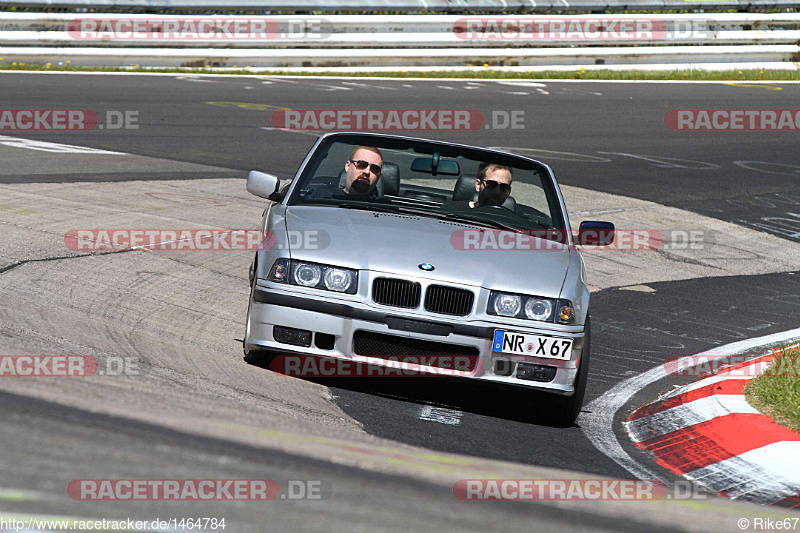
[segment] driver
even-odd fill
[[[513,171],[511,167],[492,163],[484,162],[479,165],[475,188],[478,193],[477,201],[470,201],[469,206],[474,208],[480,206],[501,206],[509,196],[511,191],[511,184],[513,180]]]
[[[377,148],[368,146],[359,146],[352,151],[349,158],[344,162],[345,182],[341,185],[317,188],[310,191],[306,198],[335,199],[347,198],[355,200],[370,201],[378,199],[377,183],[381,173],[383,160],[381,152]]]
[[[343,190],[346,195],[374,195],[377,181],[381,173],[383,160],[381,152],[377,148],[365,146],[358,146],[351,154],[349,159],[345,162],[346,182]]]

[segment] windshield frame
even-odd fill
[[[437,140],[364,132],[335,132],[320,136],[309,151],[290,186],[282,203],[288,206],[338,207],[336,203],[322,202],[301,202],[300,191],[315,175],[331,146],[335,143],[351,144],[355,146],[364,145],[376,145],[379,149],[406,150],[422,144],[444,157],[450,158],[463,157],[476,161],[488,160],[524,170],[536,172],[541,177],[541,183],[551,213],[558,216],[551,217],[555,229],[563,230],[569,227],[566,208],[553,172],[548,165],[527,157],[495,149],[478,147]],[[431,216],[436,216],[436,212],[431,210]]]

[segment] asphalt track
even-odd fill
[[[416,134],[470,144],[525,149],[553,167],[561,184],[654,202],[765,232],[794,248],[800,240],[800,158],[796,132],[677,132],[664,126],[664,116],[671,109],[787,109],[797,104],[800,86],[792,84],[727,84],[495,83],[434,80],[429,81],[261,79],[243,77],[121,76],[6,74],[0,76],[2,108],[92,109],[103,119],[108,111],[135,111],[138,129],[98,129],[82,132],[2,132],[9,136],[133,154],[130,158],[104,154],[90,160],[77,154],[18,149],[0,138],[0,183],[25,191],[25,184],[117,183],[122,191],[126,182],[208,181],[204,194],[230,206],[232,199],[211,187],[219,180],[243,177],[246,170],[259,169],[290,178],[314,139],[313,134],[273,130],[269,118],[275,109],[375,109],[442,108],[477,109],[489,118],[493,112],[524,111],[524,128],[450,132],[427,131]],[[162,433],[148,425],[138,426],[121,418],[98,423],[92,414],[38,401],[31,406],[19,396],[9,395],[3,425],[4,448],[15,452],[1,454],[5,484],[35,488],[55,484],[52,467],[63,469],[58,450],[86,449],[85,457],[104,457],[94,468],[132,477],[152,477],[160,465],[174,465],[172,477],[191,477],[188,472],[203,468],[207,478],[245,477],[263,465],[271,465],[270,477],[310,479],[323,474],[348,491],[345,508],[325,506],[325,523],[346,524],[357,514],[374,530],[376,508],[387,528],[477,530],[502,521],[510,529],[530,528],[531,507],[508,505],[465,515],[463,523],[449,521],[430,510],[439,504],[450,518],[462,515],[442,488],[375,474],[361,486],[356,473],[293,456],[234,446],[227,452],[232,462],[216,463],[214,450],[226,449],[222,442]],[[648,370],[671,356],[693,354],[722,344],[797,328],[800,315],[800,274],[791,271],[649,283],[647,292],[609,288],[592,294],[593,356],[586,405],[626,377]],[[437,451],[620,478],[631,475],[597,450],[578,427],[556,428],[544,424],[529,396],[484,387],[399,380],[365,386],[359,382],[329,382],[335,403],[372,435]],[[632,517],[593,522],[597,517],[536,506],[537,530],[565,522],[575,529],[594,526],[636,531],[643,526]],[[29,245],[14,244],[11,232],[2,275],[26,279],[18,260],[36,256]],[[2,322],[7,347],[25,346],[25,315],[6,310]],[[256,529],[264,509],[242,503],[236,513],[243,530]],[[318,529],[324,524],[308,522],[300,501],[297,509],[275,511],[284,529],[294,518],[307,529]],[[630,411],[674,384],[662,382],[640,392],[627,407]],[[40,445],[32,473],[18,468],[17,458],[25,456],[25,442]],[[50,513],[88,513],[58,500],[47,504]],[[427,511],[410,525],[402,502]],[[253,388],[267,371],[247,366]],[[645,463],[653,461],[635,447],[626,445],[627,452]],[[78,478],[79,465],[62,471],[60,478]],[[163,508],[143,505],[135,510],[145,516]],[[225,296],[232,301],[246,301],[246,292]],[[54,343],[50,350],[68,350],[75,345]],[[759,238],[740,245],[757,250]],[[112,447],[126,457],[123,461],[109,453]],[[43,258],[58,254],[33,248]],[[244,276],[231,265],[226,274]],[[88,334],[80,342],[96,347]],[[247,208],[258,213],[252,196]]]
[[[276,79],[269,81],[232,76],[219,78],[91,76],[51,76],[18,74],[0,80],[4,105],[37,108],[45,101],[51,108],[92,109],[103,117],[106,111],[127,110],[138,112],[139,130],[96,130],[69,134],[69,140],[88,146],[240,170],[259,168],[290,178],[313,138],[269,131],[271,112],[278,108],[307,109],[407,109],[424,102],[425,109],[478,109],[490,123],[492,112],[524,111],[524,129],[484,129],[456,132],[425,131],[425,136],[484,146],[533,148],[576,154],[539,157],[554,167],[560,183],[658,202],[733,221],[759,222],[759,218],[783,214],[800,204],[797,187],[800,165],[796,131],[771,132],[708,131],[672,131],[663,124],[666,112],[676,109],[791,109],[800,95],[799,84],[671,84],[547,83],[510,81],[506,84],[439,81],[435,80],[407,82]],[[29,133],[26,137],[67,143],[63,133]]]

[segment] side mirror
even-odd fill
[[[578,235],[577,244],[583,246],[607,246],[612,244],[614,240],[615,227],[613,223],[597,221],[585,221],[580,224]]]
[[[248,192],[257,196],[275,201],[272,197],[277,191],[279,183],[279,178],[273,175],[252,170],[248,174],[246,187]],[[283,198],[281,194],[281,198],[278,201]]]

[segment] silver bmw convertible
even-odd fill
[[[251,288],[244,343],[245,359],[251,362],[271,361],[277,356],[297,356],[408,369],[427,373],[536,389],[551,393],[552,411],[559,423],[570,424],[579,413],[586,387],[590,353],[589,292],[585,283],[584,261],[576,246],[607,246],[614,240],[614,226],[605,222],[584,222],[576,234],[571,231],[563,198],[552,170],[546,164],[511,153],[439,141],[370,133],[331,133],[320,137],[301,164],[293,180],[281,183],[276,176],[252,170],[247,179],[247,191],[268,200],[261,225],[265,236],[251,267]]]

